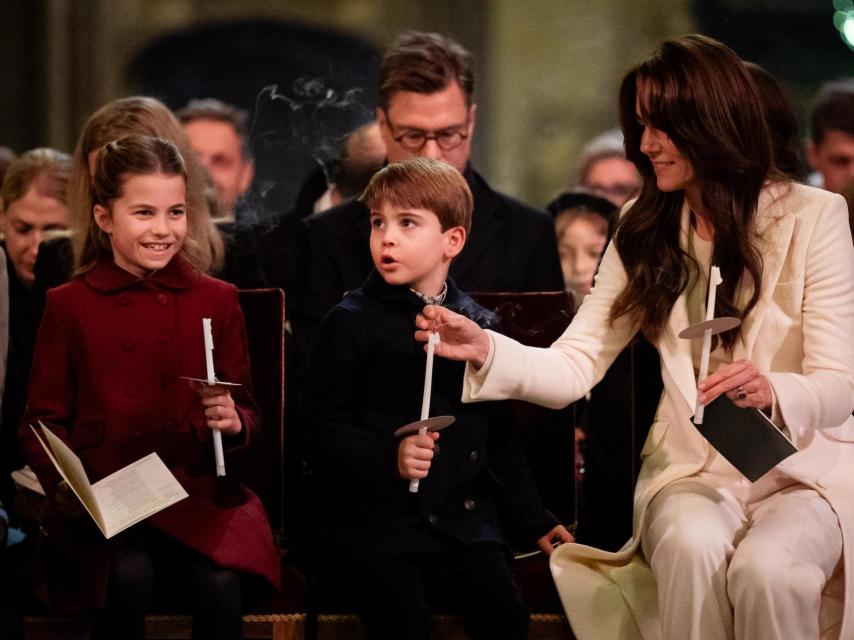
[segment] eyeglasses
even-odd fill
[[[416,152],[420,151],[429,140],[435,140],[440,149],[447,152],[456,148],[468,137],[468,115],[465,123],[460,127],[452,127],[433,132],[416,129],[409,129],[398,135],[393,134],[395,127],[389,118],[386,111],[386,120],[392,133],[392,137],[400,146],[409,151]]]

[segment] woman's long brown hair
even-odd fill
[[[636,166],[644,179],[638,199],[619,221],[615,234],[615,244],[630,279],[611,307],[610,321],[625,316],[651,341],[659,336],[675,302],[690,281],[689,257],[679,245],[683,191],[661,192],[650,160],[640,149],[643,128],[635,112],[638,103],[644,121],[667,134],[681,153],[689,160],[701,187],[702,213],[715,230],[712,264],[720,266],[723,282],[717,289],[715,315],[744,318],[760,297],[762,260],[751,240],[755,234],[754,221],[759,195],[771,167],[771,144],[759,97],[739,57],[728,47],[708,37],[693,35],[664,42],[654,55],[630,71],[621,83],[619,109],[627,156]],[[736,307],[738,287],[752,285],[752,295],[742,310]],[[741,333],[738,329],[719,335],[723,346],[730,351]]]

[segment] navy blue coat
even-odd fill
[[[389,285],[373,270],[362,288],[352,292],[328,314],[321,325],[308,383],[308,412],[306,421],[319,515],[319,535],[323,541],[346,553],[392,554],[442,550],[454,545],[487,542],[529,547],[558,523],[543,507],[519,441],[509,403],[461,403],[463,364],[436,357],[434,363],[430,416],[453,414],[457,421],[442,432],[432,465],[417,494],[408,492],[409,481],[397,475],[398,438],[393,435],[396,428],[419,419],[426,359],[423,344],[414,341],[414,320],[424,303],[406,287]],[[446,306],[464,314],[486,327],[494,323],[494,316],[461,292],[449,277]]]

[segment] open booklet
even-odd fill
[[[39,435],[39,431],[30,425],[54,465],[87,510],[106,538],[110,538],[118,533],[157,512],[187,497],[187,493],[155,452],[130,464],[95,483],[90,483],[79,457],[58,437],[39,421],[43,438]]]

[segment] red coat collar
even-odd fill
[[[201,275],[195,267],[179,254],[174,257],[163,269],[153,272],[145,277],[140,278],[126,271],[117,265],[111,260],[104,258],[98,261],[94,267],[82,276],[85,282],[94,289],[107,293],[112,293],[129,288],[137,284],[148,287],[178,290],[187,288]]]

